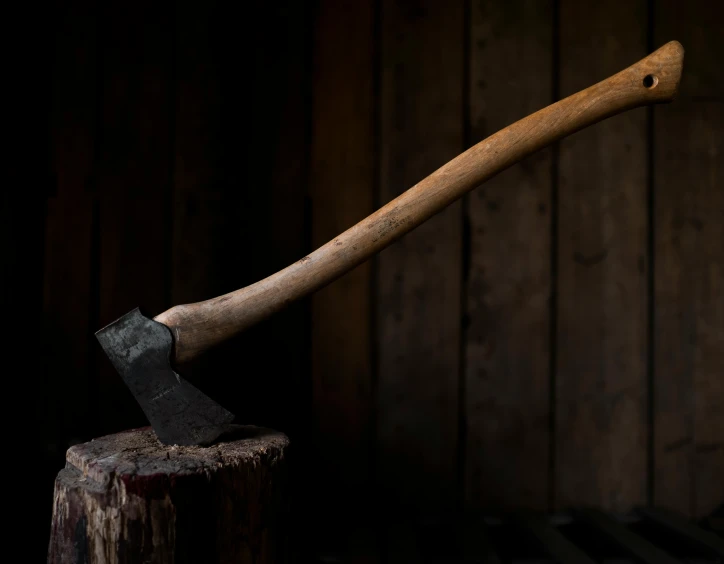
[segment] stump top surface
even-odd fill
[[[86,476],[101,481],[110,476],[134,475],[139,476],[160,474],[179,475],[213,471],[226,466],[239,466],[264,458],[280,456],[289,443],[288,438],[282,433],[269,429],[253,426],[231,425],[229,431],[211,446],[187,446],[165,445],[158,440],[151,427],[140,428],[101,437],[69,448],[66,454],[66,461],[78,469]]]

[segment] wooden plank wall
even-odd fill
[[[557,288],[555,446],[555,504],[564,506],[578,502],[620,510],[646,501],[647,414],[646,373],[647,359],[647,164],[646,109],[637,109],[612,118],[561,141],[558,161]],[[612,74],[645,56],[647,49],[647,6],[643,0],[599,3],[561,0],[559,27],[559,97],[565,97]]]
[[[312,244],[316,249],[374,211],[376,202],[375,116],[376,70],[375,4],[353,1],[324,0],[318,3],[314,40],[313,109],[310,182]],[[312,298],[312,320],[311,335],[313,412],[315,445],[315,456],[319,461],[319,481],[330,486],[324,489],[319,501],[326,506],[333,505],[339,487],[348,489],[353,503],[365,499],[371,481],[374,432],[373,399],[373,362],[372,261],[368,261],[318,293]],[[344,134],[340,135],[340,124],[344,124]]]
[[[722,54],[721,2],[533,0],[278,2],[251,12],[222,3],[97,4],[79,0],[57,4],[47,44],[56,46],[35,82],[51,83],[36,122],[48,133],[32,137],[36,166],[23,193],[5,193],[6,241],[23,241],[8,249],[8,272],[28,272],[28,284],[7,276],[7,294],[23,296],[24,311],[42,318],[42,397],[36,417],[44,431],[39,457],[47,490],[69,444],[146,422],[97,346],[93,332],[137,305],[154,314],[173,304],[204,299],[251,283],[289,264],[350,226],[469,146],[518,118],[615,72],[673,38],[687,49],[680,99],[672,105],[633,111],[587,129],[529,158],[487,183],[345,277],[188,367],[186,376],[247,422],[278,427],[291,435],[298,448],[300,490],[331,512],[381,504],[420,510],[522,506],[546,510],[583,502],[618,511],[650,501],[700,517],[724,501],[724,362],[724,206],[722,164],[724,78],[716,54]]]
[[[378,290],[376,309],[378,365],[377,408],[377,474],[384,496],[415,506],[443,505],[451,503],[457,496],[458,418],[462,236],[461,205],[458,201],[380,254],[376,283]],[[461,1],[441,3],[431,0],[419,2],[384,2],[381,7],[380,92],[380,201],[389,201],[463,151],[463,115],[464,7]]]
[[[467,427],[465,452],[466,502],[473,507],[506,503],[545,510],[549,501],[551,429],[549,423],[550,401],[551,246],[552,188],[552,148],[548,148],[507,170],[470,194],[466,199],[469,247],[466,280],[464,404]],[[492,0],[473,3],[470,16],[469,145],[478,141],[553,101],[553,32],[552,3],[526,0],[504,3]]]
[[[652,157],[655,188],[651,211],[655,235],[653,252],[655,274],[653,280],[654,311],[652,391],[654,409],[653,432],[653,497],[655,502],[691,515],[706,515],[724,500],[724,386],[724,168],[724,71],[716,56],[724,52],[724,35],[714,22],[724,18],[724,5],[699,0],[682,5],[672,1],[661,2],[656,9],[654,24],[655,42],[677,36],[686,48],[686,67],[680,98],[669,112],[657,108],[654,116]]]

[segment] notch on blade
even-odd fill
[[[97,332],[96,336],[105,352],[141,407],[160,441],[166,444],[191,445],[208,444],[217,438],[234,418],[232,414],[182,378],[171,368],[170,361],[173,339],[170,329],[163,324],[146,317],[137,308]]]

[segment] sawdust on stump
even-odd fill
[[[241,562],[268,563],[285,562],[287,558],[288,512],[286,450],[290,441],[282,433],[258,427],[235,425],[212,446],[170,446],[160,443],[150,428],[137,429],[103,437],[71,447],[66,454],[66,466],[56,478],[48,562],[52,563],[209,562]]]

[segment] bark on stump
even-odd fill
[[[48,562],[54,563],[204,563],[208,562],[273,563],[287,562],[288,515],[286,450],[289,442],[286,436],[272,430],[249,426],[233,426],[230,432],[210,447],[167,446],[159,442],[150,428],[137,429],[103,437],[69,448],[66,454],[66,466],[56,478]]]

